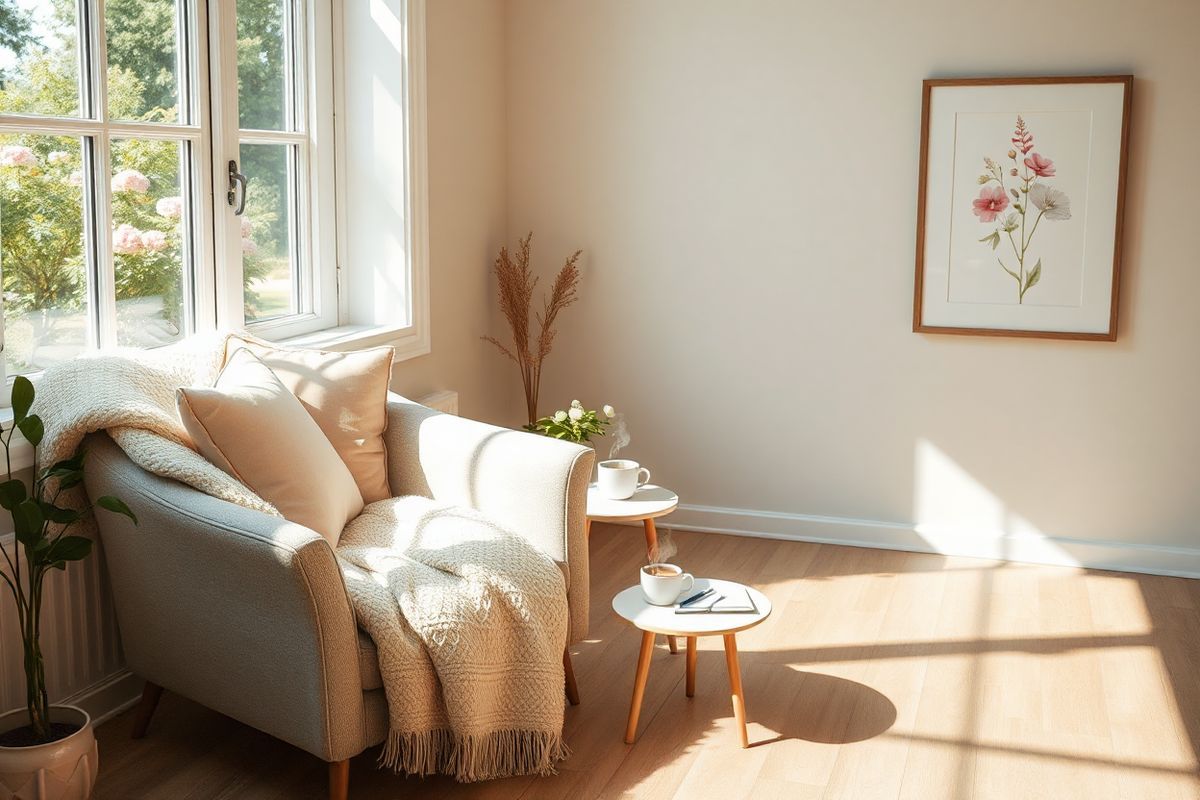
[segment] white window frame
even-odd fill
[[[204,137],[210,126],[207,26],[200,24],[207,0],[178,0],[178,84],[181,116],[190,119],[188,123],[162,123],[110,120],[107,98],[107,45],[104,0],[76,0],[79,34],[80,104],[79,117],[61,117],[27,114],[0,114],[0,132],[23,132],[92,139],[94,146],[91,155],[91,177],[96,187],[108,186],[111,178],[111,139],[116,138],[181,140],[190,146],[194,175],[180,169],[181,195],[185,197],[193,235],[185,248],[185,271],[191,259],[191,271],[183,276],[184,304],[183,336],[207,329],[205,309],[213,307],[212,244],[207,232],[212,229],[212,195],[203,188],[210,183],[211,151]],[[111,189],[100,188],[91,196],[84,190],[84,246],[95,269],[88,272],[88,348],[116,346],[117,326],[114,259],[111,244],[112,218]],[[199,43],[194,49],[187,40],[185,19],[190,19]],[[184,90],[190,76],[195,82]]]
[[[289,137],[306,143],[312,165],[303,201],[308,206],[296,220],[310,240],[311,313],[251,324],[248,329],[260,336],[297,345],[342,349],[392,343],[397,361],[431,353],[427,170],[425,0],[403,0],[403,60],[405,201],[403,273],[387,277],[404,282],[407,324],[387,320],[352,319],[340,286],[355,279],[355,265],[346,262],[347,153],[338,143],[346,141],[344,8],[351,0],[303,0],[308,66],[307,123],[302,133],[269,133],[273,140]],[[225,200],[227,189],[226,163],[239,158],[240,136],[236,92],[225,92],[218,102],[209,89],[214,76],[236,76],[237,32],[234,2],[223,0],[179,0],[180,15],[188,17],[189,27],[180,23],[180,91],[189,76],[182,59],[191,59],[188,124],[111,121],[107,117],[107,45],[104,24],[104,0],[76,0],[80,23],[81,117],[59,117],[13,114],[0,116],[0,130],[95,138],[94,182],[110,179],[109,139],[125,137],[180,139],[190,144],[195,173],[181,176],[181,190],[188,199],[193,236],[188,240],[192,271],[185,281],[185,334],[220,329],[245,329],[240,221]],[[88,247],[96,265],[89,277],[89,348],[116,344],[114,265],[109,238],[113,221],[106,191],[85,208]],[[185,33],[195,30],[195,47]]]
[[[404,11],[403,96],[406,117],[404,129],[405,182],[404,241],[407,260],[401,279],[405,287],[407,325],[386,320],[352,319],[346,303],[346,292],[339,292],[339,326],[291,339],[288,344],[338,350],[389,344],[394,346],[396,362],[431,353],[430,296],[428,218],[426,61],[425,33],[426,0],[403,0]],[[334,133],[340,143],[347,142],[346,126],[350,121],[346,106],[345,78],[347,57],[344,12],[345,4],[365,0],[333,0]],[[347,257],[347,233],[349,226],[346,214],[350,189],[347,185],[346,146],[334,148],[337,224],[339,235],[337,246],[337,279],[340,286],[356,279],[356,267]]]
[[[280,340],[337,326],[338,315],[336,262],[337,242],[334,117],[334,63],[332,29],[332,0],[296,0],[298,34],[304,36],[304,46],[296,48],[297,74],[309,79],[297,115],[297,131],[241,131],[236,90],[210,98],[213,110],[212,141],[213,160],[212,193],[216,200],[214,236],[216,254],[216,326],[227,329],[245,329],[264,338]],[[300,189],[292,237],[309,246],[300,248],[299,284],[293,291],[301,297],[300,313],[248,324],[245,318],[240,219],[224,200],[228,188],[227,165],[231,160],[240,164],[241,143],[299,144],[298,182]],[[221,2],[210,5],[209,27],[221,34],[212,38],[211,51],[216,73],[226,85],[237,85],[237,33],[236,2]],[[249,175],[249,191],[253,193],[255,176]]]

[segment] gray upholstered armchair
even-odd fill
[[[100,516],[101,537],[128,667],[148,681],[133,735],[144,735],[163,687],[302,748],[330,763],[330,797],[346,798],[349,758],[386,739],[388,715],[374,645],[357,627],[338,563],[325,539],[305,527],[221,501],[179,483],[141,471],[105,434],[93,434],[86,443],[90,454],[85,484],[91,497],[110,494],[124,498],[141,520],[136,528],[119,515]],[[568,644],[586,636],[588,615],[588,557],[584,531],[586,491],[594,456],[587,448],[443,414],[393,395],[389,397],[387,440],[390,485],[395,495],[422,495],[478,509],[527,538],[561,565],[567,580],[570,621]],[[570,702],[579,702],[568,655],[563,653]]]

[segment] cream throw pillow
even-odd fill
[[[363,499],[350,472],[324,434],[297,399],[259,358],[247,350],[239,350],[230,357],[213,388],[180,388],[175,396],[181,420],[201,455],[242,482],[276,507],[285,518],[318,532],[335,547],[346,523],[362,512]]]
[[[226,345],[227,361],[237,349],[247,349],[262,360],[297,398],[320,427],[353,476],[365,503],[391,497],[387,473],[387,455],[383,437],[387,424],[387,395],[394,352],[390,346],[350,352],[279,348],[263,341],[231,334]]]

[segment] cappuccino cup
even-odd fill
[[[597,485],[601,495],[609,499],[620,500],[629,498],[650,479],[650,471],[635,461],[622,459],[601,461],[598,465]]]
[[[674,604],[681,594],[691,589],[694,584],[694,578],[691,574],[683,572],[678,565],[664,563],[653,563],[642,567],[640,571],[640,582],[643,593],[648,603],[658,606],[669,606]]]

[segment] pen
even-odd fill
[[[686,606],[703,598],[715,591],[710,587],[680,602],[678,606],[682,607]]]

